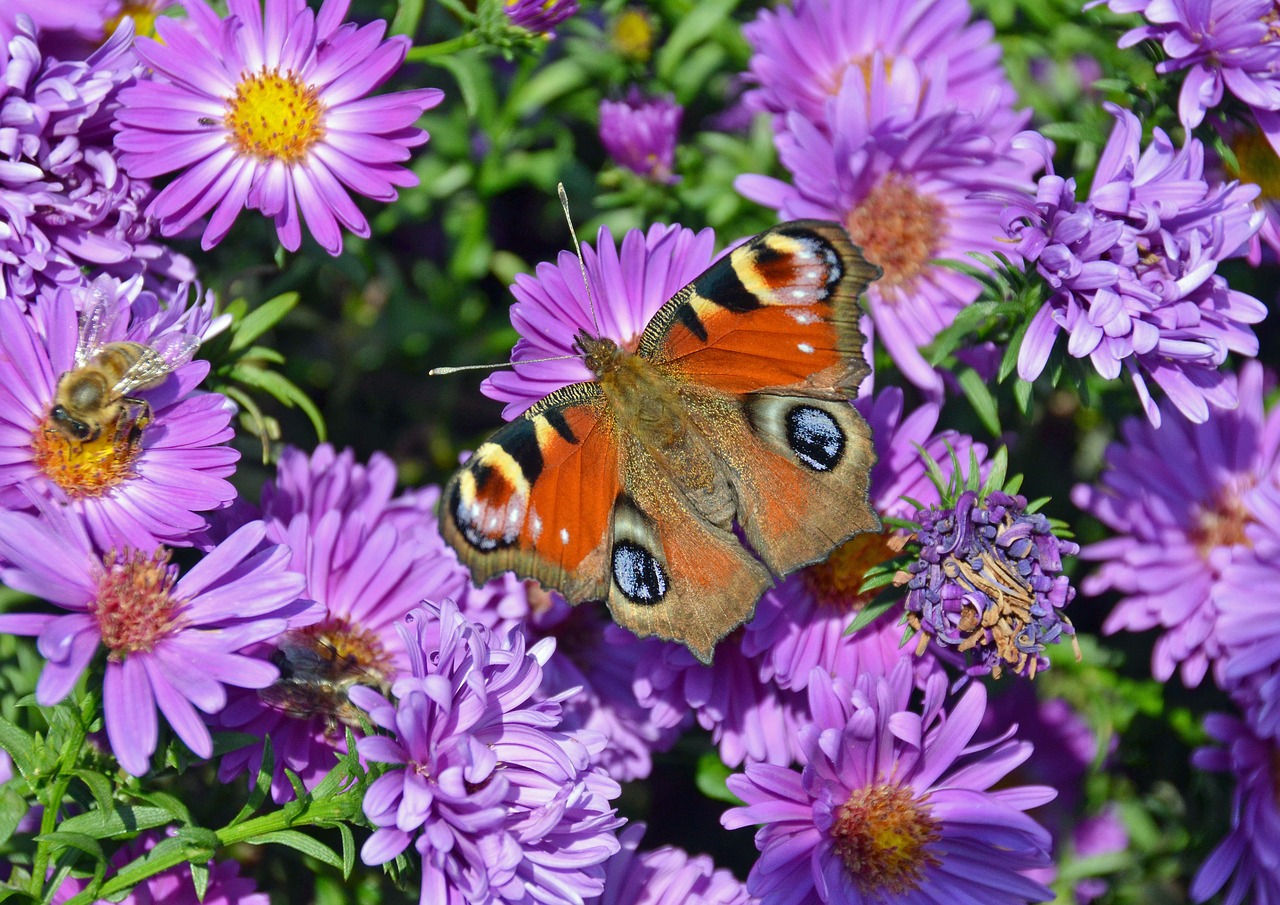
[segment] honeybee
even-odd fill
[[[387,683],[379,669],[362,665],[354,655],[342,655],[335,646],[321,635],[303,631],[288,633],[269,659],[280,671],[280,677],[274,684],[257,692],[261,700],[292,717],[305,720],[316,718],[323,720],[328,734],[333,734],[341,724],[359,730],[361,711],[349,701],[348,690],[355,685],[365,685],[385,692]]]
[[[60,375],[50,416],[50,426],[69,442],[80,443],[95,441],[109,428],[114,428],[117,438],[132,437],[150,421],[150,407],[147,401],[131,394],[158,386],[170,372],[191,360],[200,343],[199,336],[181,333],[165,334],[150,345],[131,341],[105,341],[120,310],[111,306],[101,292],[95,289],[96,303],[83,319],[75,353],[75,368]]]

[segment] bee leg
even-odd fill
[[[140,442],[142,430],[148,426],[152,419],[151,408],[147,400],[136,397],[125,396],[120,400],[128,408],[128,416],[118,419],[116,427],[116,438],[118,442],[127,440],[128,446],[133,446]]]

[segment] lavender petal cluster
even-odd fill
[[[970,656],[969,674],[990,674],[997,678],[1007,669],[1031,677],[1047,666],[1046,645],[1059,642],[1063,633],[1074,637],[1074,629],[1062,611],[1076,595],[1062,569],[1062,556],[1078,553],[1077,544],[1056,537],[1048,520],[1042,513],[1028,513],[1026,498],[995,491],[980,502],[976,490],[961,493],[952,507],[933,507],[917,511],[919,556],[908,568],[907,620],[911,627],[922,634],[921,646],[930,639]]]
[[[619,101],[602,100],[601,104],[599,133],[603,146],[617,164],[657,183],[674,184],[681,178],[674,174],[674,155],[683,109],[670,95],[647,97],[633,85],[626,97]]]
[[[1231,287],[1216,269],[1224,259],[1243,253],[1264,219],[1252,204],[1258,188],[1234,183],[1211,185],[1204,178],[1204,147],[1193,138],[1179,151],[1159,128],[1148,148],[1140,149],[1142,125],[1133,113],[1108,104],[1117,122],[1104,150],[1087,200],[1077,201],[1075,182],[1053,173],[1050,145],[1037,133],[1023,133],[1015,142],[1042,155],[1047,170],[1033,195],[1007,194],[1003,224],[1021,256],[1035,267],[1050,289],[1048,300],[1031,321],[1019,353],[1018,373],[1025,380],[1034,380],[1043,371],[1059,333],[1067,333],[1067,354],[1088,359],[1101,376],[1112,380],[1127,372],[1153,425],[1162,417],[1146,383],[1149,377],[1187,418],[1200,424],[1209,418],[1209,407],[1232,408],[1236,404],[1229,380],[1218,370],[1229,352],[1255,356],[1259,346],[1250,326],[1266,317],[1265,304]]]

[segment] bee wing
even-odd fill
[[[117,319],[120,309],[110,305],[103,290],[96,285],[92,285],[89,292],[95,303],[83,316],[75,354],[75,365],[82,368],[106,343],[106,337]]]
[[[166,334],[156,340],[155,344],[146,348],[135,363],[124,373],[113,389],[114,393],[123,395],[135,390],[153,386],[175,369],[191,360],[202,341],[195,334]]]

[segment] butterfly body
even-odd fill
[[[608,338],[579,334],[575,343],[595,381],[572,384],[548,395],[481,445],[445,489],[442,531],[479,582],[508,569],[561,591],[571,602],[605,599],[618,622],[638,633],[679,640],[706,662],[717,640],[749,617],[759,597],[777,577],[823,558],[848,536],[880,526],[867,501],[868,472],[874,460],[868,428],[849,402],[867,371],[861,355],[857,297],[879,270],[866,262],[838,224],[799,220],[774,228],[728,254],[666,303],[648,323],[633,351]]]

